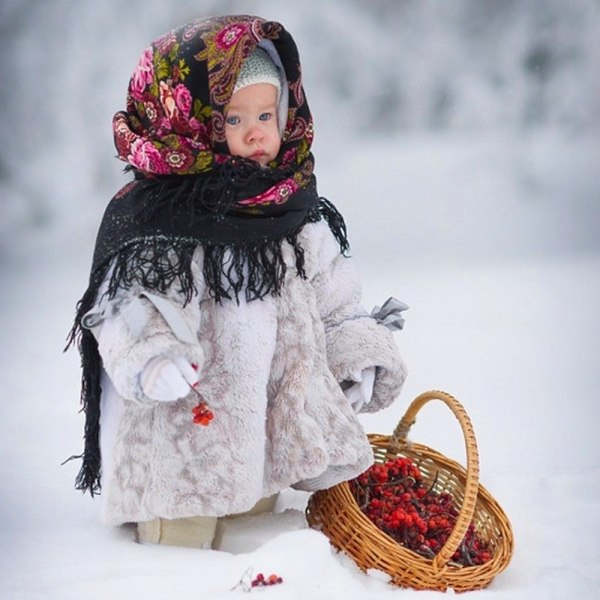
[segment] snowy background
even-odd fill
[[[59,464],[81,448],[82,416],[78,414],[79,368],[77,352],[61,353],[76,304],[86,284],[96,228],[106,202],[125,179],[112,147],[110,119],[123,105],[127,81],[142,49],[157,35],[196,16],[235,12],[252,13],[282,21],[295,37],[303,57],[306,89],[316,122],[315,150],[320,190],[346,214],[355,258],[364,279],[365,303],[369,308],[393,295],[411,305],[405,330],[396,336],[410,371],[404,393],[390,409],[364,418],[365,430],[389,434],[412,398],[428,389],[444,389],[459,398],[472,418],[479,445],[482,483],[493,493],[512,520],[516,542],[512,564],[487,590],[470,594],[469,598],[590,600],[600,598],[600,445],[598,441],[600,332],[600,5],[597,0],[427,0],[233,1],[136,0],[95,3],[72,0],[0,0],[0,199],[0,309],[2,402],[0,408],[0,597],[8,599],[221,599],[245,596],[240,588],[231,591],[247,569],[282,575],[284,584],[251,592],[275,599],[339,599],[438,598],[442,595],[390,589],[382,576],[361,574],[349,560],[332,552],[324,535],[304,527],[305,493],[283,492],[274,515],[232,530],[226,552],[136,545],[130,528],[110,529],[99,523],[97,503],[71,489],[78,463]],[[462,461],[464,453],[459,428],[443,406],[426,406],[411,437]]]

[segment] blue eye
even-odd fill
[[[268,112],[263,112],[259,117],[259,119],[262,121],[267,121],[271,119],[272,115],[272,113]]]
[[[225,120],[227,125],[235,125],[239,123],[240,121],[239,117],[235,116],[227,116]]]

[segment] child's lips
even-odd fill
[[[266,152],[262,150],[258,150],[251,154],[250,158],[256,160],[266,156]]]

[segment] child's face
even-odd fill
[[[239,156],[253,160],[263,166],[275,159],[280,149],[281,139],[278,127],[277,104],[277,91],[274,85],[266,83],[248,85],[234,93],[228,106],[226,114],[225,134],[230,153],[235,156]]]

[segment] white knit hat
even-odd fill
[[[259,84],[266,83],[275,86],[277,90],[277,98],[279,102],[281,96],[282,84],[279,71],[266,51],[258,47],[252,51],[243,64],[234,87],[233,93],[252,84]]]

